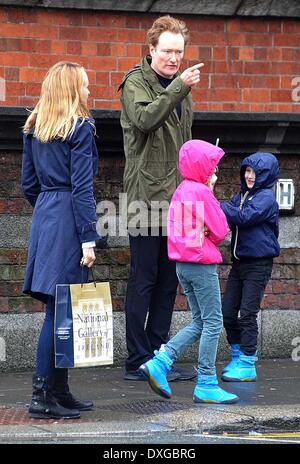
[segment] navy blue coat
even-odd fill
[[[24,136],[24,141],[22,171],[22,189],[29,202],[34,208],[32,220],[28,250],[28,258],[24,281],[23,292],[44,302],[48,300],[48,295],[55,296],[56,284],[80,283],[82,278],[80,263],[82,255],[82,243],[99,239],[96,229],[96,205],[93,193],[93,176],[98,172],[98,155],[94,137],[94,120],[90,118],[78,121],[73,135],[64,141],[54,140],[48,143],[42,143],[35,138],[32,130]],[[86,280],[88,269],[84,268],[84,280]]]
[[[230,201],[221,202],[221,206],[225,214],[232,231],[232,241],[231,241],[233,257],[238,259],[242,258],[275,257],[279,255],[280,249],[277,238],[279,233],[278,223],[279,209],[272,189],[279,175],[279,166],[276,157],[270,153],[257,152],[245,158],[242,163],[240,171],[241,185],[241,192],[233,197]],[[249,190],[247,187],[245,179],[245,170],[248,165],[255,171],[256,177],[253,187]],[[240,208],[241,200],[248,189],[249,193],[241,207]]]

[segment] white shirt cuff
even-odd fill
[[[91,248],[96,246],[96,245],[95,241],[92,241],[88,242],[82,243],[82,249],[85,248]]]

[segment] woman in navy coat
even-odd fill
[[[29,202],[34,207],[30,235],[28,253],[28,258],[23,291],[46,304],[46,313],[37,348],[37,366],[36,373],[33,377],[33,395],[29,410],[30,417],[39,418],[73,418],[80,417],[80,410],[88,410],[93,406],[93,402],[77,400],[69,391],[67,369],[56,369],[54,363],[54,317],[56,284],[81,283],[83,266],[85,280],[89,269],[95,260],[94,245],[99,236],[96,230],[96,205],[93,193],[93,176],[97,173],[98,163],[98,155],[94,138],[95,126],[87,107],[87,100],[89,95],[87,74],[79,64],[67,62],[59,62],[49,70],[43,83],[40,100],[24,125],[24,142],[22,172],[22,189]]]

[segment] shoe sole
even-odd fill
[[[222,376],[221,379],[225,382],[256,382],[257,378],[245,378],[241,379],[226,377]]]
[[[202,400],[196,397],[193,397],[193,401],[196,403],[200,403],[215,404],[233,404],[238,402],[239,400],[239,398],[234,399],[230,400],[220,401],[206,400]]]
[[[139,372],[143,375],[144,379],[147,380],[152,390],[157,394],[161,396],[166,399],[170,399],[172,395],[161,389],[157,383],[151,375],[147,367],[143,368],[144,369],[139,368]]]
[[[55,420],[64,419],[78,419],[81,417],[80,414],[76,416],[59,416],[43,414],[39,414],[29,413],[29,417],[35,419],[57,419]]]
[[[145,378],[139,377],[130,377],[128,376],[127,378],[126,374],[123,378],[124,380],[129,381],[145,381]]]

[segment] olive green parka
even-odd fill
[[[122,105],[121,120],[120,120],[123,131],[124,149],[126,160],[124,175],[124,191],[127,195],[127,217],[129,229],[136,226],[137,221],[141,228],[152,226],[157,227],[165,226],[169,203],[172,196],[181,179],[178,170],[178,156],[179,150],[183,143],[191,138],[192,114],[192,102],[190,94],[191,88],[186,86],[180,78],[179,72],[167,88],[162,87],[155,73],[151,67],[151,56],[147,56],[142,59],[140,66],[137,66],[127,73],[120,87],[122,91],[121,101]],[[181,115],[180,120],[176,110],[177,103],[181,103]]]

